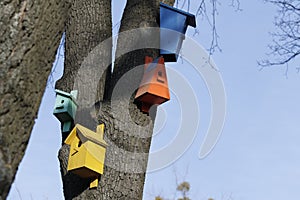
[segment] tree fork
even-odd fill
[[[142,199],[144,182],[153,127],[156,109],[151,117],[139,111],[133,100],[132,96],[129,101],[117,92],[117,96],[112,96],[114,89],[121,77],[134,68],[136,73],[127,81],[137,89],[143,74],[143,67],[135,67],[144,64],[144,58],[146,55],[154,57],[159,55],[159,49],[143,49],[130,52],[117,58],[114,67],[114,74],[110,74],[110,67],[104,74],[101,79],[97,93],[99,94],[95,100],[96,114],[90,111],[95,108],[79,108],[75,121],[95,131],[97,123],[105,123],[105,139],[109,146],[107,149],[104,173],[100,178],[100,183],[97,189],[89,190],[89,181],[67,172],[67,165],[69,150],[69,146],[63,145],[59,152],[59,159],[61,163],[61,171],[64,188],[64,194],[66,199]],[[93,48],[106,39],[111,36],[111,26],[110,1],[102,1],[100,2],[89,1],[88,3],[79,1],[74,1],[70,10],[66,30],[66,57],[64,75],[62,79],[58,81],[56,87],[68,92],[73,89],[76,75],[84,59]],[[140,1],[134,0],[128,0],[121,23],[120,32],[126,31],[138,28],[158,27],[157,20],[159,17],[159,0],[144,0]],[[131,38],[128,35],[123,38],[118,38],[117,56],[118,50],[134,44],[136,38]],[[111,47],[105,51],[97,52],[105,54],[111,59]],[[123,95],[133,95],[128,93],[125,87]],[[95,9],[94,5],[99,3],[100,9]],[[127,109],[129,109],[130,116],[125,115]],[[105,88],[108,92],[103,99]],[[109,66],[98,66],[106,68]],[[117,110],[117,114],[113,113]]]

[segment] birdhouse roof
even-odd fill
[[[170,10],[171,10],[187,17],[187,25],[194,27],[196,27],[196,24],[195,15],[192,14],[179,9],[173,7],[163,3],[160,3],[160,7],[163,8]]]
[[[57,89],[55,90],[56,94],[58,94],[67,98],[69,98],[75,103],[76,103],[77,93],[77,91],[73,91],[70,93],[68,93]]]
[[[92,131],[89,129],[77,123],[65,141],[65,143],[70,145],[75,137],[78,136],[79,139],[83,142],[87,140],[91,141],[102,146],[106,147],[109,145],[103,140],[104,124],[99,125],[97,128],[97,132]]]

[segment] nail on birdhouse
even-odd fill
[[[170,99],[170,95],[168,86],[167,77],[166,71],[164,63],[164,58],[162,57],[157,58],[153,62],[153,58],[146,56],[145,59],[144,74],[140,85],[135,96],[136,101],[141,103],[141,111],[148,113],[152,105],[158,104],[159,105],[169,100]]]
[[[188,26],[196,27],[196,21],[194,15],[175,8],[162,3],[160,3],[160,28],[162,28],[160,31],[160,43],[161,47],[160,54],[165,58],[165,62],[176,62],[184,39],[186,31]]]
[[[83,178],[88,178],[92,180],[90,184],[90,188],[94,188],[98,186],[98,179],[101,173],[103,175],[105,155],[107,144],[103,139],[104,129],[104,124],[98,125],[96,133],[87,128],[77,123],[65,141],[66,144],[70,145],[70,152],[68,162],[67,170],[73,173],[78,175]]]
[[[76,100],[77,96],[77,90],[71,91],[71,93],[69,93],[59,90],[55,90],[56,92],[56,100],[54,109],[53,113],[58,119],[61,122],[62,126],[62,132],[65,133],[69,133],[72,129],[72,125],[74,122],[74,120],[77,108]]]

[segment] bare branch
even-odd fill
[[[262,68],[265,67],[277,65],[285,65],[289,63],[294,59],[298,57],[300,53],[300,2],[296,0],[264,0],[266,2],[274,4],[278,8],[277,12],[277,16],[275,18],[275,23],[274,23],[277,28],[277,32],[270,34],[274,39],[272,45],[269,45],[270,53],[267,55],[270,56],[275,57],[275,60],[266,59],[259,62],[258,63]]]
[[[218,0],[211,0],[209,1],[210,5],[207,5],[208,0],[201,0],[198,5],[198,7],[196,13],[196,17],[201,17],[205,20],[207,21],[211,28],[211,41],[210,46],[208,50],[210,55],[217,51],[222,52],[222,50],[219,44],[219,37],[217,29],[217,22],[218,8],[218,4],[219,4]],[[237,11],[241,11],[240,5],[240,1],[238,0],[231,0],[230,2],[230,6],[234,7]],[[199,30],[195,28],[194,36],[199,34]]]
[[[211,55],[216,51],[214,50],[219,50],[220,52],[222,51],[220,47],[219,46],[218,39],[219,37],[217,33],[216,24],[217,7],[217,0],[212,0],[213,9],[212,14],[212,37],[211,46],[209,52],[210,56]]]
[[[206,5],[206,1],[204,0],[200,0],[198,8],[196,12],[196,17],[200,17],[198,16],[205,18],[211,27],[212,29],[212,37],[210,46],[208,52],[209,50],[209,55],[211,55],[217,50],[221,52],[221,49],[218,42],[218,38],[219,38],[216,27],[216,18],[218,13],[217,12],[217,0],[211,0],[210,2],[212,7],[211,14],[212,15],[208,15],[207,7]],[[199,30],[196,29],[194,35],[195,37],[195,35],[199,34]]]
[[[16,184],[15,185],[15,189],[17,192],[19,199],[22,200],[22,196],[19,189],[18,188]]]
[[[235,8],[236,11],[242,11],[241,7],[240,6],[240,1],[238,0],[232,0],[230,4],[231,7]]]

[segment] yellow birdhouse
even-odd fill
[[[93,180],[90,184],[90,188],[98,187],[98,179],[100,174],[103,174],[105,156],[107,144],[103,139],[104,129],[104,124],[98,125],[97,128],[96,133],[87,128],[77,123],[65,141],[66,144],[70,145],[70,151],[67,170],[73,173],[78,175],[83,178],[89,178]]]

